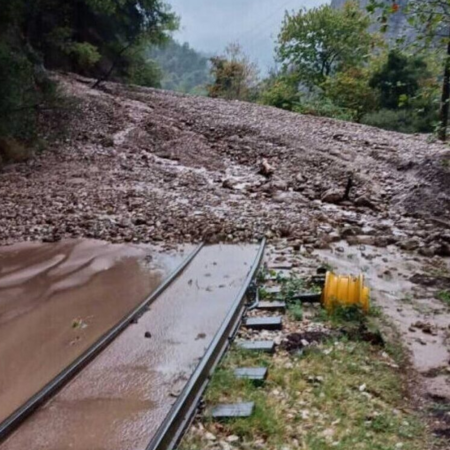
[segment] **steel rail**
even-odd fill
[[[0,443],[44,402],[48,400],[89,363],[122,332],[132,323],[143,314],[145,313],[149,305],[155,301],[188,266],[203,247],[203,243],[200,243],[182,262],[157,289],[142,302],[130,312],[117,324],[104,334],[80,356],[35,394],[25,403],[0,424]]]
[[[245,310],[245,299],[247,291],[261,263],[266,242],[264,238],[260,243],[260,247],[243,285],[236,297],[228,314],[215,335],[205,354],[165,419],[146,448],[146,450],[173,450],[180,440],[184,432],[193,420],[199,402],[206,388],[212,373],[226,351],[239,327]]]

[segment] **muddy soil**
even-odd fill
[[[0,248],[0,423],[10,414],[54,377],[132,309],[150,295],[181,262],[190,248],[177,247],[171,250],[149,245],[114,245],[99,241],[71,240],[52,244],[25,243]]]
[[[89,237],[115,242],[184,241],[247,241],[265,235],[270,238],[283,237],[312,248],[322,248],[341,238],[376,242],[380,246],[391,244],[428,254],[450,255],[450,173],[447,163],[450,153],[445,145],[429,142],[429,137],[403,135],[356,124],[297,114],[248,103],[184,96],[168,92],[105,83],[103,90],[91,90],[91,81],[79,77],[61,76],[62,85],[77,107],[71,112],[49,113],[43,122],[43,132],[49,139],[48,150],[27,163],[7,166],[0,173],[0,243],[6,244],[28,239],[53,241],[66,237]],[[355,182],[348,201],[341,200],[350,174]],[[267,173],[267,164],[274,170]]]
[[[447,399],[450,403],[450,308],[436,297],[440,288],[436,283],[420,284],[421,276],[439,271],[449,273],[450,266],[447,261],[427,260],[401,251],[393,246],[383,249],[370,246],[350,246],[344,242],[339,242],[330,250],[320,250],[316,253],[339,273],[365,274],[367,283],[370,287],[374,305],[381,307],[401,334],[401,339],[407,346],[413,365],[422,376],[425,389],[430,398],[438,396]]]

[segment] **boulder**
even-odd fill
[[[323,194],[321,198],[321,201],[327,203],[331,203],[335,204],[340,202],[343,198],[342,192],[340,190],[334,189],[330,189]]]

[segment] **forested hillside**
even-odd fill
[[[35,138],[36,123],[42,111],[59,107],[55,86],[48,75],[48,70],[66,70],[94,77],[100,81],[106,78],[153,86],[159,83],[159,73],[154,64],[145,58],[145,50],[149,44],[162,44],[179,23],[167,3],[161,0],[79,0],[70,2],[65,0],[23,0],[1,1],[0,15],[0,158],[8,160],[14,155],[22,153],[22,146]]]
[[[161,87],[164,89],[195,94],[206,94],[206,85],[210,82],[209,64],[209,58],[201,54],[190,47],[188,43],[181,44],[172,39],[162,46],[154,47],[148,52],[148,57],[153,60],[160,68],[162,72]]]

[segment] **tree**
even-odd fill
[[[398,50],[391,50],[388,54],[387,60],[380,70],[374,73],[371,78],[369,84],[371,87],[378,90],[380,94],[380,103],[381,107],[391,109],[397,109],[401,107],[406,107],[417,94],[421,85],[421,80],[426,79],[430,77],[426,63],[421,57],[405,55]]]
[[[258,81],[258,71],[257,67],[242,51],[241,47],[237,44],[230,44],[225,51],[225,55],[211,58],[211,74],[214,80],[212,84],[208,86],[208,93],[210,97],[217,97],[250,101],[256,98],[256,94]]]
[[[162,0],[0,0],[0,137],[31,142],[35,136],[35,122],[41,110],[49,107],[49,101],[57,100],[55,94],[56,90],[45,69],[58,69],[69,70],[92,76],[103,76],[115,70],[116,79],[154,85],[159,82],[158,73],[154,65],[142,58],[143,44],[149,42],[160,43],[166,40],[177,26],[177,19],[167,4]]]
[[[328,77],[339,71],[360,65],[368,56],[374,37],[367,31],[370,24],[370,18],[361,11],[355,3],[348,3],[341,9],[334,9],[327,5],[308,10],[304,9],[294,13],[286,12],[281,31],[278,37],[278,45],[277,52],[279,60],[284,63],[284,71],[296,73],[300,82],[310,87],[320,86]]]
[[[262,82],[260,89],[259,102],[265,105],[273,106],[282,109],[293,111],[296,107],[300,105],[301,97],[296,81],[288,76],[272,73],[269,77]]]
[[[390,1],[370,0],[368,7],[368,11],[375,14],[380,14],[378,19],[382,24],[382,30],[386,32],[388,25],[388,16],[400,13],[406,14],[408,22],[416,31],[419,44],[425,47],[437,49],[441,47],[443,55],[443,71],[439,121],[440,122],[438,135],[441,140],[445,141],[447,137],[447,130],[449,117],[450,99],[450,0],[410,0],[402,9],[401,5],[394,0]]]
[[[347,110],[355,121],[359,122],[364,115],[376,109],[378,105],[378,99],[376,93],[370,84],[370,72],[368,68],[353,68],[353,67],[338,73],[333,77],[328,77],[322,86],[324,96],[337,106]]]
[[[44,65],[49,68],[72,70],[89,75],[97,75],[107,73],[112,63],[120,76],[126,78],[131,58],[126,57],[125,53],[137,53],[143,50],[143,42],[161,43],[167,39],[178,23],[168,4],[160,0],[16,0],[20,14],[17,23],[24,40],[42,56]]]

